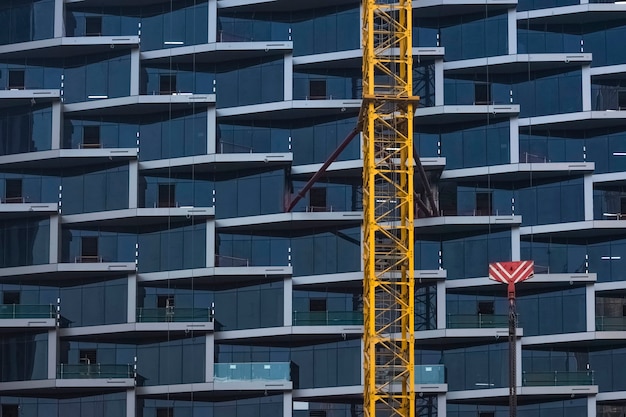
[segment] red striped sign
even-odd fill
[[[507,284],[512,283],[517,283],[528,279],[532,277],[534,273],[534,261],[512,261],[510,262],[498,262],[489,264],[489,278],[493,280],[502,282]]]

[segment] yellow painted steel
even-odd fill
[[[415,416],[414,367],[414,275],[413,128],[413,108],[419,98],[413,96],[412,75],[412,5],[410,0],[363,0],[363,104],[361,119],[364,138],[364,168],[363,172],[364,214],[363,230],[364,260],[364,409],[365,417]]]

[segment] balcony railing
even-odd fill
[[[594,385],[594,376],[593,371],[567,372],[562,371],[551,371],[547,372],[523,372],[522,386],[560,386],[583,385]]]
[[[505,314],[449,314],[447,317],[447,328],[508,328],[508,324],[509,316]]]
[[[163,308],[137,308],[136,321],[145,323],[150,322],[208,322],[212,321],[211,309],[207,308],[184,308],[167,307]]]
[[[123,379],[134,378],[134,370],[132,365],[102,364],[59,364],[57,370],[57,377],[61,379],[104,379],[116,378]]]
[[[617,317],[598,316],[596,319],[596,331],[621,331],[626,330],[626,317]]]
[[[223,255],[219,255],[215,254],[215,267],[250,267],[250,260],[245,258],[241,258]]]
[[[271,363],[218,363],[214,364],[214,377],[216,381],[225,382],[258,381],[291,381],[291,364],[288,362],[275,362]]]
[[[19,319],[42,318],[56,318],[56,309],[54,305],[32,305],[12,304],[10,305],[0,305],[0,319]]]
[[[444,384],[446,380],[445,375],[445,369],[444,365],[415,365],[415,384]]]
[[[293,320],[292,322],[294,326],[341,325],[363,325],[363,313],[359,311],[331,311],[309,312],[301,312],[295,311],[293,314]]]

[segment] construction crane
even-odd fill
[[[414,210],[428,217],[437,216],[438,212],[429,181],[413,145],[413,111],[420,97],[413,96],[412,73],[412,0],[363,0],[363,102],[358,125],[329,157],[320,169],[284,208],[289,213],[357,134],[363,132],[363,205],[364,211],[363,232],[364,286],[363,292],[364,310],[364,413],[366,417],[415,417],[414,366]],[[418,171],[421,195],[417,195],[413,182],[414,164]]]
[[[363,174],[364,215],[363,228],[364,289],[364,416],[369,417],[415,417],[414,366],[414,177],[413,118],[414,108],[419,98],[413,96],[412,75],[412,0],[363,0],[363,103],[359,120],[362,126],[364,163]]]

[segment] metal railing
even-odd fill
[[[57,377],[60,379],[87,379],[118,378],[122,379],[134,378],[134,369],[133,365],[102,364],[98,363],[94,364],[59,364],[57,368]]]
[[[12,319],[35,318],[56,318],[56,308],[53,304],[47,305],[34,305],[12,304],[0,305],[0,319]]]
[[[215,254],[215,267],[250,267],[250,260],[245,258],[241,258]]]
[[[626,317],[616,317],[600,316],[596,316],[596,331],[621,331],[626,330]]]
[[[242,145],[234,143],[223,141],[220,140],[219,145],[219,154],[232,153],[253,153],[253,148],[249,146]]]
[[[213,319],[210,308],[178,308],[174,307],[154,308],[145,308],[141,307],[137,308],[136,317],[136,321],[145,323],[148,322],[209,322]]]
[[[447,328],[508,328],[508,320],[509,318],[507,314],[448,314],[447,319]]]
[[[271,363],[218,363],[214,364],[214,377],[216,381],[225,382],[256,381],[291,381],[291,363],[287,362],[275,362]]]
[[[546,372],[523,372],[522,377],[522,386],[560,386],[583,385],[594,385],[594,375],[593,371],[574,371],[570,372],[562,371],[550,371]]]
[[[292,324],[295,326],[303,326],[307,325],[309,326],[324,325],[363,325],[363,313],[360,311],[330,311],[308,312],[303,312],[293,311]]]

